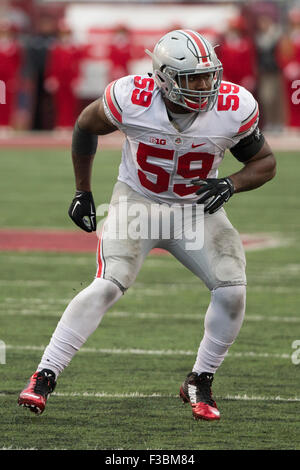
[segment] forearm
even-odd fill
[[[86,191],[91,191],[91,179],[93,162],[97,147],[98,137],[90,132],[79,127],[79,122],[77,121],[74,127],[72,142],[72,158],[75,178],[76,188],[77,190]]]
[[[251,161],[250,161],[239,171],[229,176],[233,183],[235,189],[235,193],[252,190],[257,188],[261,186],[271,179],[275,176],[276,168],[276,163],[273,154],[269,154],[263,158]]]
[[[102,99],[99,99],[92,103],[82,111],[74,127],[72,142],[72,156],[76,185],[76,190],[87,191],[91,191],[91,182],[93,162],[96,153],[98,141],[98,135],[104,135],[115,131],[116,127],[111,124],[107,119],[104,111]]]
[[[78,154],[72,153],[72,158],[74,171],[75,179],[76,190],[87,191],[91,191],[92,167],[95,154],[93,155],[87,155],[83,156],[83,155],[79,156]]]
[[[117,130],[106,118],[102,100],[100,99],[92,103],[80,114],[74,127],[72,141],[72,157],[76,188],[76,192],[68,212],[70,217],[76,225],[87,232],[91,232],[96,230],[96,211],[91,186],[93,162],[97,149],[98,139],[98,135],[104,135]]]

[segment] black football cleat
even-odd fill
[[[37,414],[42,414],[45,408],[48,397],[48,395],[54,391],[56,384],[55,379],[55,375],[52,371],[47,369],[43,369],[42,371],[36,372],[31,376],[28,383],[25,388],[20,394],[18,400],[18,405],[28,408],[33,412]]]
[[[220,413],[217,407],[216,403],[212,397],[212,392],[211,387],[213,379],[213,374],[204,372],[199,375],[195,372],[191,372],[186,378],[180,389],[180,397],[184,403],[189,403],[192,408],[193,417],[196,419],[211,420],[220,420]]]

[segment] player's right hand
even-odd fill
[[[92,193],[90,192],[77,190],[70,206],[68,213],[70,217],[74,222],[77,225],[82,229],[88,232],[96,231],[96,213],[95,206]]]

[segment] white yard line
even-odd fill
[[[184,283],[180,282],[160,283],[156,286],[156,283],[148,283],[136,282],[126,293],[126,295],[147,295],[166,296],[166,289],[176,292],[191,289],[198,292],[209,292],[205,285],[196,279],[193,281]],[[288,275],[292,277],[299,278],[300,268],[293,266],[292,270],[291,266],[285,270],[279,273],[276,271],[273,272],[269,271],[263,274],[259,273],[255,274],[257,282],[259,275],[262,281],[268,280],[269,281],[268,285],[249,283],[247,288],[249,292],[265,292],[267,289],[273,293],[278,295],[292,293],[297,294],[297,288],[294,286],[275,286],[271,287],[269,283],[280,278],[283,276]],[[78,280],[56,280],[58,281],[19,279],[10,280],[2,279],[0,282],[0,286],[7,287],[36,287],[61,285],[65,286],[69,286],[82,289],[90,284],[91,279],[82,281]]]
[[[0,315],[2,313],[6,315],[25,315],[42,316],[44,315],[57,317],[61,317],[62,313],[61,305],[67,306],[71,299],[65,299],[59,298],[55,299],[29,298],[14,298],[8,297],[3,299],[2,306],[0,302]],[[116,318],[122,318],[153,319],[157,320],[161,319],[198,320],[204,319],[205,314],[201,313],[197,314],[179,314],[165,314],[154,312],[143,312],[135,313],[126,310],[122,311],[115,311],[107,312],[106,316],[110,316]],[[300,321],[300,317],[296,317],[252,315],[245,315],[245,322],[252,321],[256,322],[299,323]],[[23,308],[25,303],[27,308]],[[54,310],[55,306],[59,307]]]
[[[123,393],[90,392],[53,392],[52,395],[54,396],[70,398],[74,397],[89,398],[107,398],[111,399],[116,398],[160,398],[178,398],[178,395],[170,394],[159,394],[161,393],[146,394],[135,391],[137,392]],[[232,395],[228,394],[225,396],[215,395],[216,399],[224,400],[241,401],[266,401],[289,402],[300,402],[300,398],[298,397],[265,396],[257,396],[253,395],[249,396],[245,394],[243,395]],[[0,393],[0,398],[3,397],[9,396],[12,394],[4,393]]]
[[[143,394],[138,392],[118,394],[111,394],[103,392],[97,392],[93,393],[87,392],[80,393],[76,392],[69,393],[53,392],[53,395],[61,396],[66,397],[78,396],[83,397],[108,398],[178,398],[178,395],[152,393],[154,394]],[[229,395],[223,396],[214,395],[218,399],[230,400],[243,401],[271,401],[294,402],[299,402],[300,398],[296,397],[288,397],[286,398],[278,396],[260,396],[234,395]]]
[[[34,287],[51,286],[55,286],[59,285],[76,287],[80,286],[82,288],[83,285],[86,286],[90,283],[89,280],[85,281],[71,280],[67,280],[59,279],[55,281],[51,280],[40,280],[22,279],[18,279],[8,280],[4,279],[0,281],[0,286],[15,287]]]
[[[174,350],[170,349],[166,350],[149,350],[134,348],[128,348],[124,349],[118,348],[99,348],[101,349],[95,348],[83,347],[77,352],[80,353],[105,354],[126,355],[144,355],[167,356],[195,356],[196,351],[186,350]],[[291,359],[291,354],[267,353],[257,353],[249,351],[243,352],[232,352],[227,354],[227,357],[238,358],[242,357],[263,358]],[[6,349],[8,350],[23,351],[27,350],[34,351],[44,351],[46,346],[40,345],[41,346],[27,345],[12,345],[6,344]]]

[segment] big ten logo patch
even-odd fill
[[[162,139],[154,137],[150,137],[149,139],[150,143],[158,145],[166,145],[166,139]]]

